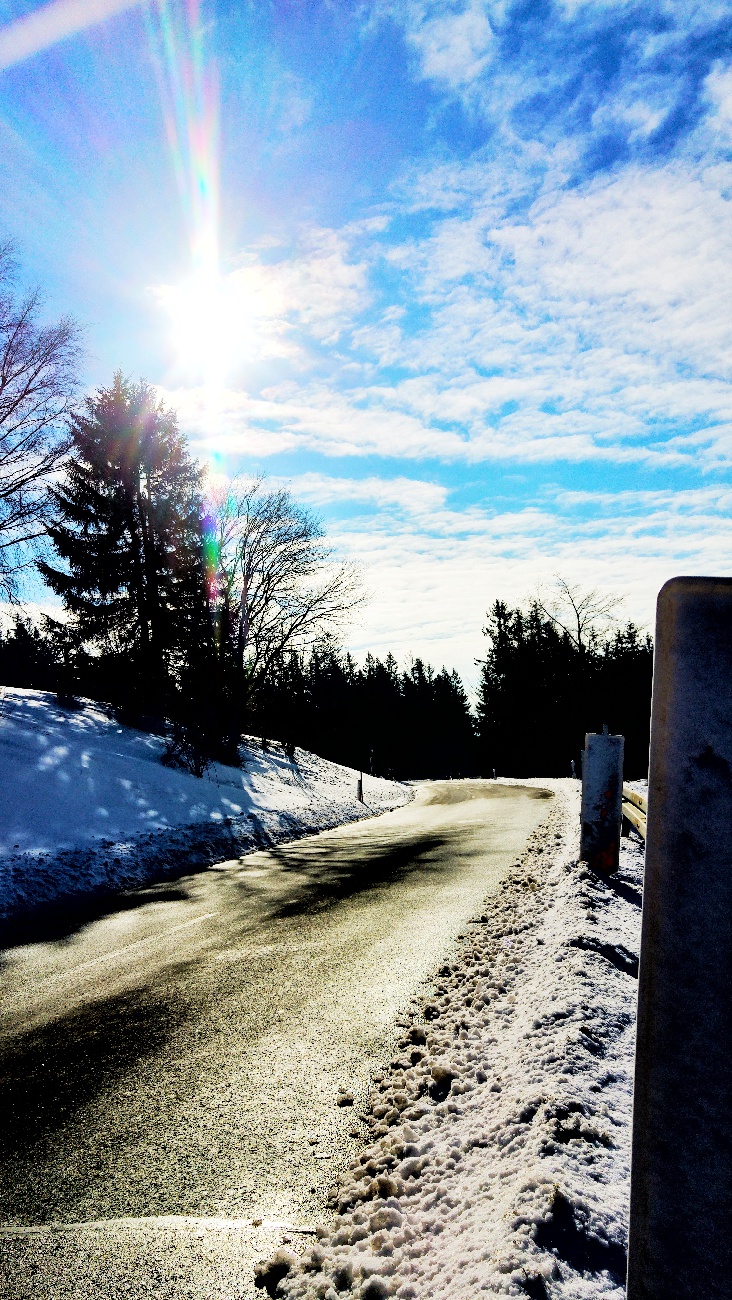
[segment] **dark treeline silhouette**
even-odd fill
[[[260,734],[280,737],[291,751],[295,743],[336,761],[384,776],[413,777],[471,775],[476,769],[474,724],[467,697],[458,673],[435,669],[418,658],[401,673],[391,653],[383,661],[369,654],[362,668],[335,646],[317,647],[308,655],[293,654],[276,663],[257,700],[256,721]]]
[[[631,623],[603,634],[590,628],[585,636],[573,637],[534,600],[526,613],[496,600],[490,612],[486,630],[489,648],[482,667],[478,706],[478,763],[483,771],[515,776],[568,775],[572,759],[580,774],[580,757],[586,731],[601,731],[605,723],[612,732],[625,735],[625,773],[631,780],[647,775],[653,654],[652,641]]]
[[[7,629],[4,634],[0,633],[0,681],[4,686],[32,688],[45,691],[54,691],[62,695],[64,689],[63,653],[52,642],[49,636],[44,636],[39,629],[26,619],[18,616],[13,626]]]
[[[275,662],[252,695],[242,717],[245,731],[267,741],[279,740],[291,755],[297,746],[376,775],[400,777],[455,777],[477,774],[477,752],[473,717],[459,674],[442,669],[438,672],[418,658],[402,672],[391,654],[382,661],[369,654],[362,668],[336,645],[328,644],[306,652],[291,652]],[[121,720],[150,726],[151,717],[131,709],[129,699],[131,673],[119,673],[119,659],[75,651],[70,669],[62,626],[47,622],[45,632],[21,619],[0,638],[0,680],[7,685],[54,691],[68,701],[78,695],[109,703]],[[149,695],[140,694],[149,708]]]
[[[400,778],[490,776],[495,768],[499,776],[570,775],[572,759],[579,776],[585,731],[600,731],[604,724],[625,736],[625,772],[632,779],[647,773],[652,665],[652,642],[630,623],[603,636],[590,635],[581,649],[534,604],[526,612],[495,602],[487,623],[488,653],[482,662],[478,704],[472,712],[459,675],[443,668],[438,672],[419,658],[402,671],[391,654],[381,660],[369,654],[362,667],[333,643],[281,656],[271,664],[241,714],[244,731],[282,743],[291,755],[297,745],[369,773]],[[125,707],[128,677],[122,676],[122,691],[115,689],[116,659],[76,652],[70,674],[63,628],[48,622],[45,633],[20,620],[0,641],[0,678],[4,683],[82,695],[110,702],[125,721],[148,723]]]

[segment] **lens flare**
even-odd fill
[[[158,294],[170,316],[176,358],[191,379],[213,390],[221,384],[231,361],[233,325],[230,300],[220,270],[219,237],[219,92],[216,60],[211,45],[212,22],[207,21],[202,0],[184,0],[173,5],[169,0],[159,0],[147,10],[148,30],[159,82],[166,134],[189,235],[192,273],[182,284],[167,287]]]
[[[216,61],[211,45],[212,22],[206,18],[203,0],[152,0],[145,11],[149,41],[157,74],[167,139],[190,242],[191,274],[184,282],[159,289],[158,295],[171,320],[173,342],[179,365],[185,368],[187,382],[201,383],[206,394],[205,433],[214,431],[217,424],[217,396],[228,368],[234,324],[220,265],[219,240],[219,90]],[[206,473],[202,527],[202,540],[207,590],[217,640],[221,633],[218,618],[222,603],[219,531],[220,493],[217,489],[215,457],[211,457]]]
[[[216,601],[219,594],[220,564],[220,547],[218,537],[217,517],[214,504],[209,503],[206,508],[202,524],[204,559],[206,575],[206,581],[209,598],[213,605]]]
[[[189,0],[173,5],[167,0],[158,0],[155,5],[147,9],[148,29],[158,74],[166,133],[180,194],[188,224],[194,272],[218,273],[219,171],[219,91],[215,57],[208,47],[211,25],[205,21],[201,0]]]
[[[222,624],[225,590],[223,584],[223,572],[221,562],[221,521],[231,506],[231,490],[229,476],[223,471],[223,457],[214,452],[210,455],[204,478],[204,512],[202,522],[202,538],[207,592],[216,642],[220,643],[224,630]]]

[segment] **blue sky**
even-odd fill
[[[44,288],[49,314],[71,310],[87,328],[86,384],[106,383],[115,367],[158,383],[200,456],[220,467],[282,479],[322,516],[339,551],[360,561],[373,600],[351,639],[355,649],[425,655],[474,677],[485,610],[496,596],[518,602],[554,575],[626,595],[626,614],[652,626],[656,590],[673,573],[731,572],[732,352],[732,5],[713,3],[498,3],[458,0],[224,2],[211,0],[57,0],[49,6],[0,0],[0,231],[18,244],[26,279]]]

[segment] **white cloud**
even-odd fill
[[[383,217],[342,232],[314,231],[293,255],[269,264],[252,255],[229,279],[234,299],[248,319],[248,347],[259,357],[279,357],[292,372],[254,396],[232,386],[218,394],[219,419],[208,418],[201,394],[170,379],[187,428],[224,438],[228,451],[267,456],[295,444],[333,455],[375,454],[411,459],[552,461],[603,460],[659,466],[730,463],[732,415],[732,207],[730,166],[695,172],[680,166],[635,168],[582,189],[545,194],[520,218],[497,219],[494,205],[470,198],[461,213],[435,217],[428,234],[395,247],[389,244]],[[386,301],[377,312],[379,258],[383,253],[401,276],[401,297],[423,309],[416,326],[400,301]]]
[[[408,40],[419,56],[422,74],[426,79],[435,80],[453,89],[472,83],[483,71],[487,61],[487,51],[492,38],[492,32],[484,6],[479,0],[475,0],[462,11],[450,13],[438,12],[437,16],[414,15],[416,19],[408,28]],[[412,12],[418,9],[412,6]]]
[[[375,597],[351,639],[356,652],[421,654],[439,664],[455,665],[469,684],[478,679],[473,660],[485,651],[481,633],[487,608],[498,597],[516,605],[559,572],[573,582],[626,597],[620,615],[653,630],[656,594],[667,579],[678,574],[732,574],[732,524],[729,486],[718,484],[685,492],[547,493],[539,506],[502,512],[473,509],[485,520],[483,531],[464,530],[457,510],[453,532],[440,531],[440,512],[434,530],[416,515],[411,521],[405,516],[401,530],[393,528],[387,515],[332,524],[329,531],[343,551],[362,562]]]
[[[372,476],[361,479],[337,477],[314,473],[307,473],[290,480],[290,485],[296,496],[322,506],[338,502],[352,502],[377,506],[379,508],[399,507],[409,515],[432,516],[443,507],[448,490],[444,485],[402,477],[387,479]]]
[[[415,459],[425,457],[462,458],[461,439],[458,434],[430,427],[411,415],[397,411],[386,413],[382,409],[362,408],[330,388],[311,386],[293,390],[289,385],[268,391],[261,397],[255,398],[240,390],[226,390],[213,395],[206,389],[160,389],[164,399],[178,411],[181,425],[199,451],[215,450],[230,456],[270,456],[296,447],[307,448],[331,456],[357,456],[375,454]]]
[[[706,80],[705,89],[714,109],[712,124],[728,135],[732,130],[732,67],[719,62],[713,68]]]
[[[712,459],[717,453],[715,424],[729,421],[732,371],[732,284],[726,272],[732,258],[732,205],[726,187],[732,179],[730,168],[694,174],[680,167],[627,170],[618,178],[542,197],[521,220],[495,221],[492,210],[484,217],[477,202],[468,214],[437,221],[435,233],[392,254],[410,278],[413,290],[430,308],[431,323],[405,351],[405,363],[420,376],[395,387],[394,404],[426,419],[440,412],[467,425],[466,455],[490,453],[497,436],[481,427],[481,416],[499,416],[502,400],[519,404],[519,415],[508,414],[508,425],[519,423],[537,442],[553,432],[558,418],[573,414],[573,423],[602,431],[587,441],[597,454],[612,424],[620,459],[625,438],[645,442],[632,455],[664,460],[684,457],[683,443],[664,449],[655,422],[706,420]]]
[[[314,229],[303,236],[303,245],[296,258],[257,269],[282,302],[286,314],[321,343],[335,343],[345,325],[350,325],[353,317],[368,304],[368,298],[365,264],[349,260],[349,248],[346,235],[327,229]]]

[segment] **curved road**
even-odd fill
[[[353,824],[115,899],[104,914],[65,934],[4,951],[0,1016],[0,1295],[11,1300],[156,1296],[158,1300],[234,1300],[252,1295],[252,1261],[323,1215],[328,1187],[363,1141],[357,1112],[371,1072],[393,1052],[399,1014],[521,851],[527,836],[548,814],[548,791],[463,781],[422,784],[413,803],[373,820]],[[337,1106],[339,1087],[353,1092],[356,1107]]]

